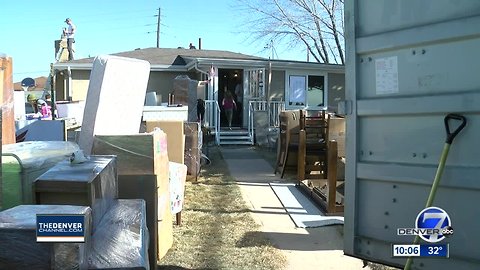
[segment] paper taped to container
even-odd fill
[[[169,162],[169,169],[170,191],[170,196],[171,200],[170,201],[172,215],[178,213],[182,211],[183,204],[184,202],[185,184],[187,172],[187,167],[186,165],[173,162]]]
[[[393,94],[399,92],[398,69],[398,63],[396,55],[391,57],[375,59],[375,63],[376,85],[376,95],[387,94]]]

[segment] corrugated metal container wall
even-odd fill
[[[347,132],[347,152],[345,218],[345,254],[397,266],[404,266],[406,258],[392,258],[392,244],[413,243],[413,236],[397,236],[397,228],[414,228],[417,215],[425,206],[439,162],[446,136],[444,117],[449,113],[461,114],[467,118],[468,124],[453,142],[433,205],[442,208],[449,214],[455,234],[440,243],[449,243],[450,259],[432,259],[416,258],[413,262],[413,269],[480,269],[480,163],[480,1],[462,0],[393,0],[385,1],[369,0],[355,1],[345,1],[346,48],[347,53],[346,86]]]

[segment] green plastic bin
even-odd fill
[[[0,199],[0,209],[4,210],[22,204],[33,204],[32,183],[42,174],[59,162],[71,156],[71,154],[79,149],[78,145],[72,142],[58,141],[31,141],[5,145],[2,148],[2,195]]]

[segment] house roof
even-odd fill
[[[265,58],[227,51],[217,50],[204,50],[177,48],[179,49],[165,48],[147,48],[143,49],[138,49],[131,51],[116,53],[111,55],[138,59],[148,61],[151,66],[151,71],[188,71],[194,68],[204,73],[208,70],[211,65],[227,68],[249,67],[252,68],[266,68],[271,62],[272,68],[283,69],[322,69],[326,71],[339,72],[344,72],[345,68],[343,65],[331,64],[326,64],[315,62],[308,62],[285,60],[270,60]],[[54,63],[54,68],[60,70],[69,68],[77,70],[90,70],[96,57],[91,57],[65,62]]]
[[[116,53],[111,55],[133,58],[148,61],[152,65],[175,65],[186,66],[193,58],[205,58],[251,60],[265,60],[265,58],[227,51],[215,50],[207,50],[187,49],[179,48],[181,49],[163,48],[147,48],[143,49],[138,49],[131,51]],[[86,58],[70,61],[67,63],[76,64],[80,64],[93,63],[95,57]]]

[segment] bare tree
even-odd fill
[[[239,0],[243,9],[245,21],[246,31],[252,34],[250,37],[252,41],[262,41],[275,40],[275,42],[283,42],[291,48],[298,48],[302,43],[317,62],[330,63],[345,64],[344,51],[343,6],[343,0]]]

